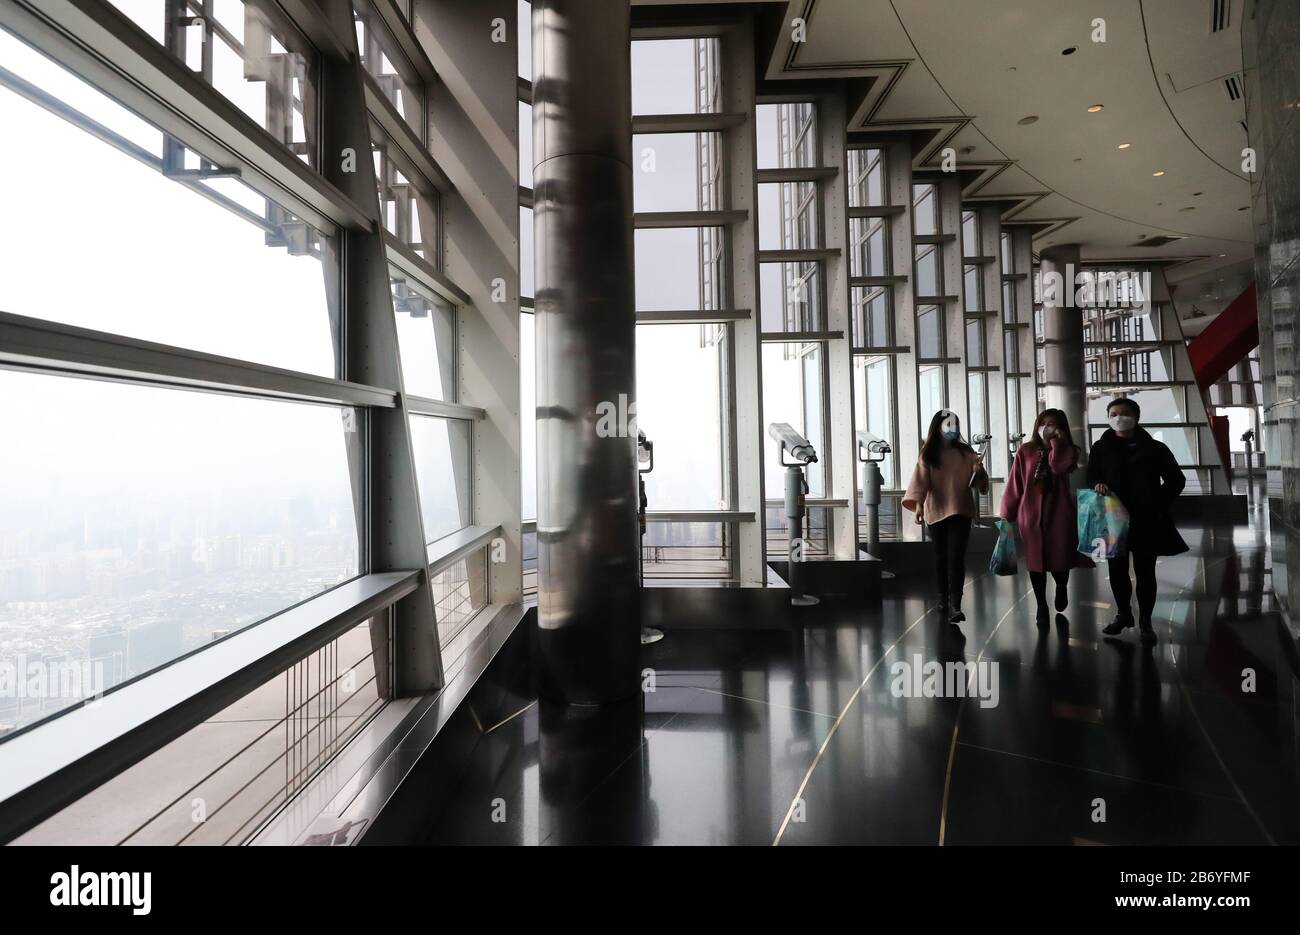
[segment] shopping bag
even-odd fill
[[[1015,544],[1013,524],[1005,520],[999,518],[995,524],[998,530],[998,537],[989,561],[989,571],[993,574],[1001,576],[1015,575],[1018,570],[1018,564]]]
[[[1077,522],[1078,536],[1077,551],[1090,556],[1095,562],[1124,555],[1129,523],[1129,514],[1119,499],[1114,494],[1100,495],[1094,490],[1085,488],[1077,491]]]

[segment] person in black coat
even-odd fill
[[[1129,574],[1130,555],[1136,580],[1141,642],[1149,647],[1157,642],[1151,619],[1156,597],[1155,565],[1157,557],[1185,552],[1188,548],[1175,526],[1169,507],[1185,486],[1185,478],[1172,452],[1138,425],[1141,409],[1134,400],[1120,397],[1111,402],[1106,413],[1110,427],[1092,446],[1086,473],[1087,483],[1100,495],[1115,494],[1131,515],[1125,554],[1108,560],[1109,579],[1119,614],[1102,632],[1113,637],[1135,624],[1130,605],[1133,589]]]

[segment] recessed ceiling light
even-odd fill
[[[1152,173],[1154,177],[1160,177],[1165,174],[1165,170],[1158,170]]]
[[[1077,47],[1073,46],[1063,49],[1061,54],[1067,56],[1073,54],[1077,51]]]
[[[1099,104],[1095,104],[1088,107],[1087,110],[1088,113],[1096,113],[1102,110],[1104,105]]]
[[[1081,157],[1074,157],[1073,162],[1077,163],[1083,161]]]
[[[1018,120],[1018,124],[1023,126],[1032,124],[1037,122],[1039,118],[1035,115],[1028,115]]]
[[[1225,253],[1221,253],[1217,256],[1221,257],[1225,257],[1228,255]]]
[[[1239,211],[1244,211],[1249,210],[1249,206],[1243,206],[1236,209]]]
[[[1179,209],[1180,212],[1187,212],[1195,210],[1195,206],[1186,206]]]
[[[1132,144],[1128,142],[1124,142],[1118,145],[1117,149],[1123,150],[1129,148]]]

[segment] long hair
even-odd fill
[[[938,469],[941,464],[942,449],[944,441],[942,433],[942,424],[950,416],[957,421],[959,434],[957,439],[953,441],[952,445],[960,450],[974,451],[971,447],[960,435],[960,419],[950,410],[943,409],[937,412],[932,417],[924,444],[921,451],[921,460],[932,469]]]
[[[1050,408],[1041,412],[1036,418],[1032,431],[1031,443],[1036,450],[1046,450],[1046,445],[1041,437],[1040,432],[1043,423],[1049,418],[1054,421],[1063,440],[1067,444],[1074,445],[1067,417],[1063,410]]]

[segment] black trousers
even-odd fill
[[[951,516],[937,523],[927,525],[934,544],[937,586],[941,601],[948,603],[954,608],[959,608],[964,586],[965,570],[965,560],[972,523],[970,516]]]
[[[1046,581],[1047,573],[1030,571],[1029,575],[1037,603],[1040,608],[1046,608],[1047,604],[1046,595]],[[1055,584],[1057,596],[1068,588],[1069,570],[1062,572],[1051,572]]]
[[[1108,572],[1114,598],[1120,616],[1131,616],[1130,604],[1133,591],[1133,586],[1129,576],[1129,560],[1131,555],[1135,577],[1140,619],[1150,619],[1156,600],[1157,588],[1155,570],[1157,555],[1153,552],[1127,552],[1123,555],[1108,560]]]

